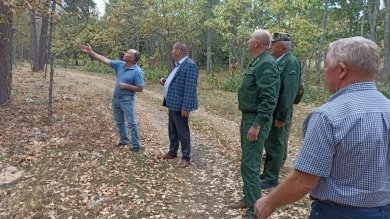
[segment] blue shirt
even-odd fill
[[[114,96],[116,97],[127,96],[134,96],[135,91],[131,91],[126,89],[119,89],[118,84],[120,83],[124,83],[135,86],[143,87],[144,85],[144,78],[142,69],[136,64],[130,67],[126,67],[124,61],[110,60],[110,64],[113,69],[115,69],[116,75],[116,80],[114,90]]]
[[[318,183],[310,193],[314,197],[323,200],[330,200],[336,202],[358,207],[375,207],[384,206],[390,203],[390,100],[378,92],[374,82],[363,82],[349,85],[340,90],[331,97],[328,102],[309,114],[303,125],[304,142],[294,164],[295,169],[321,177]]]

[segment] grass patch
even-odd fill
[[[105,65],[101,64],[97,62],[89,62],[79,68],[81,71],[85,71],[98,73],[107,74],[113,74],[114,72],[114,70],[112,68]]]

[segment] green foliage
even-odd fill
[[[97,62],[89,62],[79,68],[81,69],[79,70],[93,72],[97,73],[110,74],[114,74],[114,70],[111,68],[105,65],[101,64]]]
[[[240,76],[231,76],[226,79],[223,84],[223,89],[226,91],[233,92],[237,92],[241,83],[242,79],[242,77]]]
[[[304,90],[303,101],[303,102],[318,105],[322,104],[326,102],[330,96],[330,93],[326,90],[324,86],[312,86],[308,85],[310,86],[305,86]]]
[[[221,88],[222,87],[222,83],[216,78],[218,77],[212,76],[208,76],[206,79],[206,83],[208,83],[208,84],[218,88]]]
[[[146,80],[150,80],[154,81],[159,80],[162,78],[167,76],[165,71],[149,70],[145,70],[144,73],[144,77]]]
[[[217,77],[213,76],[209,76],[208,78],[207,76],[206,83],[208,83],[210,85],[226,91],[231,92],[237,92],[241,83],[242,79],[242,76],[230,76],[225,80],[219,80]]]
[[[377,86],[379,91],[388,98],[390,99],[390,84],[386,84],[378,82],[377,81]]]

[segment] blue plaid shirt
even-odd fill
[[[294,164],[295,169],[321,177],[318,183],[310,193],[313,197],[323,200],[328,200],[358,207],[376,207],[388,205],[390,201],[390,100],[377,91],[375,82],[363,82],[353,84],[343,88],[332,96],[327,103],[310,113],[303,124],[304,142],[299,154]]]

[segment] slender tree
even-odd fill
[[[48,12],[50,5],[51,0],[46,0],[44,7],[43,7],[41,15],[42,19],[40,36],[39,45],[39,52],[38,63],[39,61],[38,69],[39,71],[43,71],[46,63],[47,57],[48,36],[49,16],[49,12]]]
[[[323,60],[323,49],[326,37],[327,31],[328,13],[328,9],[330,1],[331,0],[324,0],[324,7],[322,23],[321,28],[322,26],[322,35],[320,39],[320,43],[318,48],[317,49],[316,69],[317,81],[316,79],[317,84],[320,84],[321,66],[321,64]]]
[[[385,22],[384,42],[384,63],[383,70],[381,74],[383,82],[384,81],[389,82],[390,78],[390,0],[385,0],[386,13]]]
[[[380,1],[381,0],[368,0],[368,14],[370,30],[370,39],[375,42],[377,41],[377,31],[376,33],[377,25],[377,18],[379,13]]]
[[[13,5],[11,1],[8,2],[4,1],[0,1],[0,108],[4,104],[11,102],[11,96],[12,74],[13,52],[13,13],[10,7]]]
[[[30,53],[32,69],[33,72],[38,72],[39,70],[39,61],[38,42],[37,38],[36,21],[36,16],[35,11],[36,11],[34,7],[32,7],[29,9],[30,21]]]

